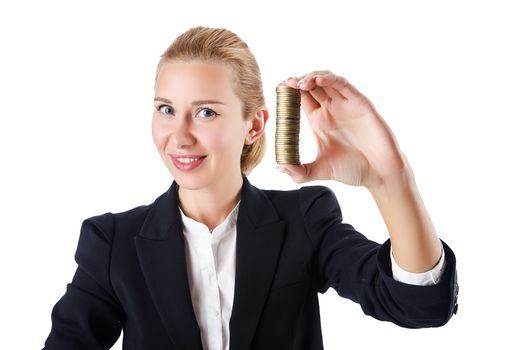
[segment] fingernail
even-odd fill
[[[306,80],[306,78],[301,79],[300,82],[299,80],[297,84],[298,88],[302,83],[303,85]]]
[[[290,171],[287,169],[283,167],[279,166],[277,166],[276,169],[281,172],[288,174],[290,174]]]

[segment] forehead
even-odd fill
[[[217,63],[209,63],[198,61],[183,62],[179,61],[177,62],[164,62],[160,68],[156,84],[156,89],[158,96],[173,98],[188,96],[194,98],[213,98],[211,97],[229,99],[236,98],[234,94],[232,83],[233,83],[232,70],[228,65]]]

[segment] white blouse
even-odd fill
[[[186,216],[180,208],[183,225],[183,233],[185,238],[187,271],[189,278],[189,284],[193,307],[201,333],[202,344],[205,350],[229,350],[229,325],[234,297],[236,245],[236,223],[240,200],[224,221],[210,232],[206,225]],[[393,258],[391,249],[392,270],[394,279],[401,282],[418,285],[428,285],[437,284],[445,267],[445,255],[443,251],[439,263],[429,271],[421,273],[410,273],[400,268]]]

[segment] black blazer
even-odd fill
[[[455,256],[450,248],[443,242],[447,267],[439,284],[432,286],[414,286],[395,281],[391,273],[388,239],[383,245],[369,240],[349,224],[343,223],[339,204],[332,190],[324,186],[309,186],[287,191],[258,189],[244,176],[237,222],[235,291],[230,326],[230,350],[254,349],[323,349],[318,299],[318,293],[324,293],[332,286],[340,296],[359,303],[365,314],[409,328],[436,327],[444,325],[456,311],[458,287],[456,280]],[[62,298],[55,305],[51,313],[52,327],[43,349],[109,349],[118,339],[123,329],[123,350],[202,349],[200,330],[195,317],[188,285],[181,215],[178,208],[177,182],[173,181],[169,189],[152,203],[118,213],[109,212],[85,219],[82,223],[75,259],[78,267]]]

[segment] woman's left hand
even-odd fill
[[[308,181],[332,179],[346,184],[371,188],[379,186],[392,175],[399,176],[408,166],[406,157],[400,150],[394,135],[387,124],[375,109],[372,103],[344,78],[327,71],[314,71],[300,78],[289,78],[283,83],[291,87],[301,89],[301,106],[315,135],[318,148],[318,154],[315,161],[301,165],[279,164],[279,166],[287,169],[295,182],[300,183]]]

